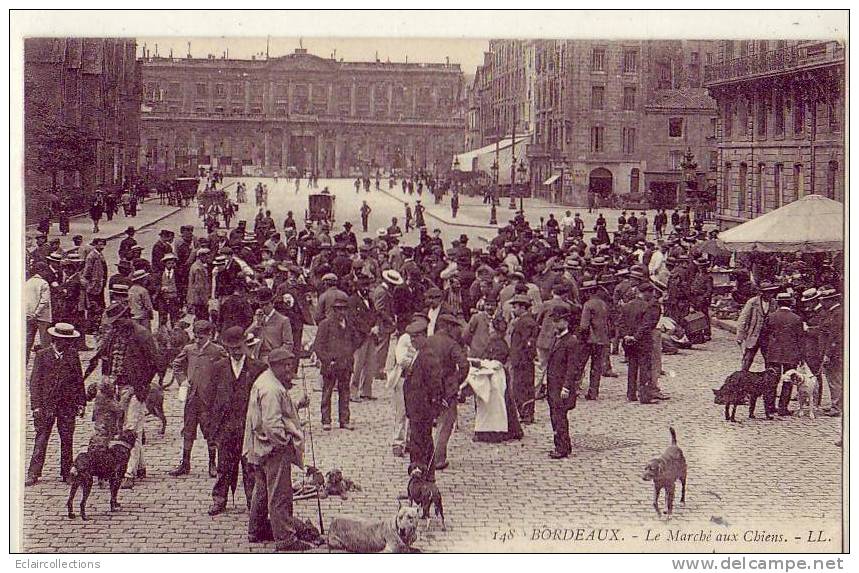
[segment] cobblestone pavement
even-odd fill
[[[662,386],[673,400],[649,407],[625,402],[625,364],[612,357],[620,378],[603,380],[600,402],[581,401],[570,417],[576,451],[567,461],[548,460],[552,439],[545,401],[537,402],[537,424],[527,427],[524,440],[500,445],[471,442],[474,418],[472,402],[460,406],[459,427],[450,442],[450,468],[438,474],[438,484],[443,494],[448,530],[444,533],[436,522],[422,528],[417,547],[425,551],[630,551],[821,551],[841,548],[842,449],[834,445],[841,432],[841,419],[746,420],[744,407],[736,425],[723,422],[721,407],[713,405],[712,392],[739,363],[738,352],[728,333],[716,330],[712,341],[700,349],[665,357]],[[273,544],[251,545],[246,542],[247,515],[241,486],[227,513],[213,518],[207,515],[213,481],[206,472],[206,450],[201,438],[194,447],[191,476],[174,479],[166,474],[179,461],[181,413],[175,386],[166,392],[165,407],[169,421],[166,436],[158,435],[156,419],[148,419],[145,458],[149,477],[120,494],[121,512],[110,514],[107,490],[95,489],[88,505],[91,521],[67,520],[64,510],[68,488],[58,480],[58,439],[52,436],[42,481],[23,494],[23,550],[30,552],[272,552]],[[324,471],[336,466],[363,488],[346,499],[322,500],[325,526],[333,516],[350,514],[389,520],[397,509],[396,496],[404,490],[407,480],[405,460],[393,457],[390,450],[391,405],[381,382],[376,389],[379,401],[351,404],[356,431],[322,432],[319,423],[318,370],[307,368],[317,465]],[[652,507],[652,486],[641,479],[643,465],[669,443],[668,426],[674,426],[690,467],[686,505],[677,504],[672,522],[657,518]],[[387,218],[402,206],[373,194],[374,217]],[[90,408],[75,433],[76,454],[87,443],[92,426]],[[316,522],[315,500],[296,501],[295,514]],[[702,541],[667,541],[669,530],[711,537]],[[28,415],[22,464],[28,463],[33,440],[32,422]],[[193,220],[192,208],[164,222],[171,228]],[[716,540],[716,534],[736,535],[735,541]],[[460,230],[444,228],[445,234],[458,234]],[[107,249],[112,257],[116,248],[112,242]],[[775,542],[766,534],[783,535]],[[279,225],[286,212],[277,212]],[[350,208],[345,199],[339,207]]]

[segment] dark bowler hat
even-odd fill
[[[166,229],[162,229],[159,233],[160,236],[165,237],[171,237],[175,236],[175,233],[171,230]]]
[[[222,333],[220,338],[224,345],[233,346],[241,345],[244,341],[244,330],[239,326],[235,326],[228,328]]]
[[[134,226],[129,226],[125,231],[125,233],[131,235],[135,234],[136,230]]]
[[[261,304],[267,304],[273,300],[273,295],[272,290],[266,287],[262,287],[256,291],[256,295],[257,301]]]

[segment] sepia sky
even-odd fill
[[[336,51],[336,60],[342,58],[346,61],[373,61],[377,54],[380,61],[405,62],[444,63],[447,56],[451,63],[459,63],[466,74],[473,74],[477,66],[482,63],[483,53],[488,47],[488,40],[480,39],[432,38],[427,39],[409,38],[338,38],[304,37],[301,41],[309,53],[322,57],[330,57]],[[188,41],[191,43],[191,56],[203,58],[211,53],[220,58],[225,50],[229,50],[229,58],[250,59],[252,55],[264,54],[266,49],[266,37],[245,38],[233,37],[210,38],[202,37],[137,37],[138,53],[142,54],[144,43],[153,56],[157,43],[158,54],[167,57],[172,49],[174,57],[184,57],[188,52]],[[269,53],[272,58],[292,53],[299,45],[299,37],[271,37],[269,41]]]

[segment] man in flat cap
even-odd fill
[[[628,362],[627,400],[632,401],[638,400],[642,404],[655,404],[657,392],[654,387],[652,367],[653,359],[653,332],[661,315],[660,304],[654,300],[655,286],[646,280],[637,286],[638,296],[621,308],[623,343]]]
[[[448,468],[447,446],[457,418],[457,410],[460,387],[467,377],[470,368],[465,349],[461,342],[462,334],[466,324],[455,315],[446,313],[438,316],[435,333],[427,338],[427,346],[439,360],[443,396],[437,424],[438,429],[435,443],[434,460],[435,468],[441,470]]]
[[[206,422],[214,391],[212,374],[214,363],[226,357],[226,351],[218,344],[213,341],[214,325],[207,320],[199,319],[193,323],[194,341],[183,348],[171,364],[174,376],[180,387],[187,386],[187,390],[181,392],[185,397],[183,417],[183,445],[181,461],[178,466],[169,473],[173,476],[190,474],[190,462],[193,445],[200,427],[207,442],[209,458],[209,475],[216,478],[216,449],[214,441],[210,442],[209,427]]]
[[[174,252],[173,246],[173,242],[175,234],[172,230],[162,229],[159,233],[159,238],[152,248],[151,265],[153,272],[157,274],[163,269],[164,263],[163,259],[166,254]]]
[[[434,467],[430,466],[434,456],[434,450],[432,430],[434,422],[443,408],[444,386],[441,375],[440,359],[428,345],[425,333],[426,321],[421,319],[412,322],[407,328],[407,332],[410,337],[410,344],[414,349],[414,356],[402,356],[403,396],[405,414],[408,420],[408,448],[411,464],[423,464],[431,477],[434,473]]]
[[[248,542],[255,543],[274,539],[276,551],[300,551],[311,549],[312,545],[297,538],[293,518],[293,492],[291,474],[292,464],[304,469],[304,435],[298,410],[307,407],[308,399],[305,394],[293,400],[291,389],[296,360],[295,354],[285,348],[277,348],[270,354],[268,368],[257,377],[251,389],[244,428],[243,457],[253,468],[253,491],[250,504],[248,531]]]
[[[535,374],[536,341],[539,333],[539,329],[530,311],[531,298],[525,294],[516,294],[509,300],[512,319],[509,326],[510,338],[510,354],[511,374],[515,397],[520,419],[525,424],[532,424],[534,420]]]
[[[346,295],[336,297],[332,303],[330,312],[320,324],[312,347],[321,363],[320,369],[323,381],[321,409],[321,422],[324,430],[331,430],[331,400],[334,387],[338,392],[338,419],[340,428],[351,430],[355,428],[350,422],[349,402],[350,398],[350,386],[353,364],[356,338],[350,325],[347,324],[346,313],[349,306]]]

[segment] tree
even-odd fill
[[[52,181],[52,190],[56,192],[57,184],[57,174],[61,171],[81,171],[94,165],[96,156],[95,151],[96,136],[87,129],[59,122],[49,121],[39,121],[35,126],[27,146],[27,160],[36,171],[51,175]]]

